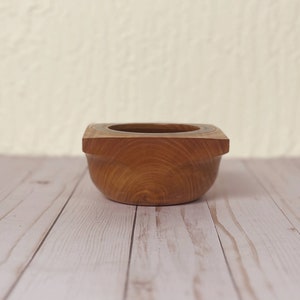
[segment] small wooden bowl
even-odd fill
[[[143,123],[139,124],[133,123],[131,124],[92,124],[87,127],[83,137],[83,150],[86,154],[91,178],[99,190],[109,199],[127,204],[144,205],[167,205],[184,203],[199,199],[211,186],[216,178],[222,154],[229,152],[229,140],[220,129],[212,125],[202,124],[179,124]]]

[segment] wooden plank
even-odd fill
[[[65,204],[85,168],[86,163],[82,159],[52,158],[48,158],[40,164],[38,168],[29,175],[17,188],[1,201],[0,208],[0,299],[5,297],[32,258],[59,213]]]
[[[15,187],[28,177],[33,171],[41,162],[42,158],[15,157],[9,156],[0,156],[0,203],[4,199],[13,191]],[[1,210],[1,205],[0,208]]]
[[[138,207],[128,285],[127,299],[186,299],[238,299],[222,251],[206,202],[197,201],[186,205],[162,207]]]
[[[241,161],[225,160],[221,167],[221,171],[213,189],[207,194],[207,200],[233,277],[241,295],[242,299],[299,299],[300,287],[299,283],[300,273],[300,243],[299,234],[290,223],[265,190],[245,167]],[[272,170],[268,176],[272,176]]]
[[[78,187],[49,234],[46,240],[30,265],[26,270],[15,288],[8,299],[96,299],[115,300],[123,298],[129,256],[130,244],[135,213],[135,206],[130,206],[117,203],[105,199],[93,185],[87,173],[83,180]]]
[[[244,160],[247,167],[263,186],[268,193],[287,217],[298,232],[300,233],[300,159],[283,159],[252,160]]]

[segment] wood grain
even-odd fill
[[[261,184],[247,170],[242,162],[232,160],[224,161],[224,167],[214,187],[207,195],[208,204],[221,241],[228,264],[235,282],[243,299],[299,299],[300,258],[299,254],[300,244],[299,234],[294,227],[274,202]]]
[[[187,205],[157,208],[138,207],[130,268],[127,299],[199,299],[239,299],[230,277],[214,225],[210,216],[206,201],[197,201]]]
[[[33,257],[42,242],[48,231],[71,194],[84,169],[84,163],[83,159],[49,158],[37,166],[39,167],[31,173],[29,168],[25,172],[22,167],[26,166],[26,162],[21,161],[19,165],[15,169],[16,177],[18,173],[30,172],[29,176],[7,196],[0,203],[0,279],[0,300],[8,293]]]
[[[90,174],[94,183],[107,198],[123,203],[143,205],[166,205],[184,203],[198,199],[210,188],[217,176],[221,155],[229,151],[229,140],[219,129],[212,125],[200,124],[149,124],[95,124],[88,126],[83,138],[83,150],[87,155]]]
[[[47,239],[22,277],[20,281],[12,293],[10,299],[99,299],[114,300],[123,299],[129,255],[131,237],[135,212],[135,207],[120,204],[109,201],[101,197],[90,181],[88,174],[86,174],[60,217],[51,231]]]

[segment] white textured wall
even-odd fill
[[[81,154],[81,137],[86,125],[91,122],[123,122],[142,121],[193,122],[212,123],[220,127],[231,139],[231,155],[250,156],[300,155],[300,0],[130,0],[0,0],[0,152],[26,154]]]

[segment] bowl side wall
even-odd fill
[[[211,186],[215,180],[217,175],[221,156],[200,158],[199,151],[189,143],[179,144],[173,140],[157,143],[148,140],[143,143],[130,140],[125,144],[121,145],[117,143],[110,145],[109,152],[104,142],[102,151],[97,155],[87,153],[87,157],[91,179],[101,192],[108,198],[122,203],[142,205],[166,205],[183,203],[195,200],[202,196]]]

